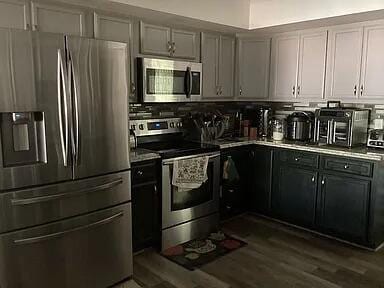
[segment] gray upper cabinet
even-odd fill
[[[36,2],[32,2],[32,27],[34,31],[49,32],[60,33],[73,35],[80,36],[87,36],[86,21],[85,12],[83,9],[71,6],[62,5],[58,4],[53,5],[49,4]]]
[[[203,71],[203,99],[207,100],[211,99],[222,100],[233,99],[234,93],[235,45],[235,38],[206,33],[202,33],[202,47],[201,51],[202,55]]]
[[[383,51],[384,45],[384,24],[380,25],[375,25],[364,27],[363,48],[363,52],[361,72],[361,76],[359,96],[362,99],[379,99],[384,100],[384,83],[383,79],[384,65],[384,55]]]
[[[268,98],[269,71],[270,65],[270,44],[271,40],[269,39],[239,39],[238,44],[238,100],[263,100]]]
[[[29,4],[27,1],[9,0],[0,0],[0,27],[10,28],[23,29],[30,29],[30,15]]]
[[[172,29],[171,35],[172,41],[172,56],[178,58],[191,59],[195,59],[196,57],[197,42],[196,38],[197,36],[195,32],[180,30],[176,29]]]
[[[297,98],[302,99],[319,99],[323,98],[325,85],[326,56],[327,46],[327,31],[321,31],[319,32],[314,32],[304,33],[300,35],[300,53],[299,58],[298,81],[296,89]]]
[[[147,24],[141,21],[140,26],[140,41],[141,45],[140,48],[140,52],[143,54],[157,55],[164,56],[170,56],[172,52],[171,32],[171,28]]]
[[[161,26],[149,24],[142,22],[140,24],[140,50],[141,54],[153,55],[192,60],[198,60],[197,51],[199,43],[198,40],[198,35],[196,32],[188,31]]]
[[[234,83],[235,61],[235,38],[222,36],[220,38],[220,51],[219,56],[220,54],[219,71],[219,93],[221,98],[233,98],[234,94]]]
[[[219,73],[219,50],[220,36],[206,33],[202,33],[202,51],[203,75],[203,99],[217,98],[219,95],[218,83]]]
[[[296,89],[298,65],[299,49],[299,35],[282,35],[272,39],[272,49],[271,72],[271,98],[275,100],[287,100],[294,99],[296,95]]]
[[[136,94],[136,88],[134,72],[135,70],[134,60],[133,43],[133,23],[130,19],[123,17],[112,16],[96,12],[94,14],[94,32],[95,38],[99,39],[115,41],[123,42],[127,43],[127,46],[129,54],[129,66],[130,75],[129,79],[130,83],[130,100],[134,101]]]
[[[340,28],[331,30],[329,38],[329,52],[327,66],[327,98],[343,100],[357,99],[359,92],[360,72],[362,52],[363,28],[361,27],[354,28]]]

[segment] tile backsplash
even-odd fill
[[[235,113],[240,110],[246,108],[251,108],[261,106],[271,106],[275,114],[284,117],[295,111],[310,111],[314,112],[317,108],[325,107],[327,103],[309,102],[298,102],[294,103],[280,102],[195,102],[193,103],[154,103],[130,104],[130,118],[134,119],[147,118],[151,118],[178,117],[182,117],[186,115],[190,112],[208,112],[219,111],[224,114],[228,114]],[[373,120],[379,118],[384,118],[384,105],[364,104],[355,104],[343,103],[342,106],[347,107],[365,108],[371,110],[371,119],[370,128],[373,128]]]

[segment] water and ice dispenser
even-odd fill
[[[27,165],[42,163],[46,163],[47,159],[46,150],[45,121],[44,114],[43,112],[12,112],[10,113],[0,113],[1,129],[1,144],[3,160],[3,166],[7,167]]]

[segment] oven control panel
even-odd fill
[[[182,132],[183,124],[181,118],[164,118],[160,119],[150,119],[134,120],[130,120],[130,129],[134,132],[136,136],[146,136],[166,134],[173,133],[178,133]]]

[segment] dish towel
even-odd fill
[[[205,156],[201,157],[197,157],[179,160],[174,161],[173,170],[172,181],[172,185],[176,186],[179,192],[189,190],[195,189],[199,188],[202,184],[208,180],[207,173],[207,169],[209,160],[209,156]]]
[[[240,178],[236,165],[231,156],[228,156],[227,160],[224,162],[223,167],[223,179],[228,181],[230,182],[234,182],[239,180]]]

